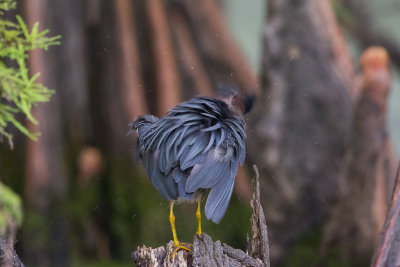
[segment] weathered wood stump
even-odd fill
[[[6,240],[2,238],[0,238],[0,266],[7,267],[24,267],[24,265],[17,254],[16,253],[13,246],[13,243],[7,242],[9,240]]]
[[[267,227],[263,210],[260,201],[259,176],[257,168],[253,166],[256,173],[255,181],[253,187],[253,197],[251,201],[251,205],[253,209],[253,214],[251,218],[252,230],[252,237],[248,245],[249,251],[245,252],[239,249],[235,249],[228,245],[219,241],[214,242],[211,237],[204,233],[200,236],[195,236],[193,242],[193,247],[191,252],[184,250],[179,251],[172,257],[175,248],[172,240],[165,247],[163,246],[153,249],[145,246],[139,247],[134,251],[132,255],[135,263],[138,267],[143,266],[256,266],[270,266],[269,257],[269,248]]]

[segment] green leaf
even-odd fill
[[[12,135],[6,131],[10,125],[11,125],[30,138],[37,141],[38,133],[30,133],[26,127],[14,117],[19,113],[24,114],[28,120],[38,125],[38,121],[33,116],[31,111],[32,107],[40,103],[49,101],[51,96],[54,92],[43,85],[37,82],[40,72],[30,76],[26,62],[29,55],[29,51],[36,48],[47,50],[49,46],[60,44],[61,35],[49,37],[49,30],[40,31],[38,22],[35,23],[30,31],[20,15],[16,16],[17,23],[10,21],[3,17],[1,10],[8,10],[8,8],[15,8],[16,0],[0,0],[0,104],[0,136],[6,137],[12,145]],[[10,60],[16,62],[16,67],[9,67]]]
[[[16,15],[16,18],[19,24],[26,39],[30,39],[28,38],[30,37],[28,29],[25,23],[21,17],[22,16]]]

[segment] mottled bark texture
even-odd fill
[[[17,254],[16,253],[13,247],[13,243],[10,244],[7,240],[0,238],[0,266],[7,267],[24,267],[24,265]]]
[[[268,233],[263,210],[260,201],[260,188],[258,171],[254,165],[256,176],[253,188],[253,197],[251,201],[251,205],[253,209],[253,214],[251,219],[252,231],[252,238],[249,242],[249,252],[247,253],[241,250],[233,248],[226,244],[222,244],[219,240],[214,242],[211,237],[204,233],[200,236],[194,236],[192,251],[180,250],[172,257],[175,248],[172,240],[166,246],[153,249],[145,246],[139,247],[132,254],[135,263],[138,267],[145,266],[250,266],[259,267],[263,266],[270,267]]]
[[[321,224],[337,192],[337,179],[340,160],[344,154],[346,142],[348,138],[351,120],[354,83],[354,73],[351,59],[348,53],[347,48],[328,1],[306,0],[301,1],[273,0],[268,2],[268,17],[264,30],[263,68],[262,77],[263,89],[250,123],[248,143],[248,152],[250,160],[256,163],[263,175],[262,187],[264,191],[262,197],[263,204],[268,207],[266,216],[269,220],[269,230],[274,238],[274,245],[271,249],[271,261],[281,259],[292,243],[299,235]]]
[[[256,165],[253,165],[253,168],[256,174],[256,178],[253,185],[253,196],[251,200],[251,206],[253,210],[253,213],[251,217],[252,237],[249,243],[249,253],[252,257],[261,259],[268,267],[270,264],[269,245],[267,225],[266,222],[264,212],[261,205],[260,198],[260,188],[259,173]]]
[[[227,266],[265,266],[260,259],[255,259],[249,256],[245,252],[231,247],[218,241],[214,242],[205,232],[201,237],[195,236],[193,243],[193,252],[188,252],[183,250],[179,251],[172,257],[175,248],[174,247],[173,240],[165,246],[167,248],[161,247],[155,249],[147,248],[144,246],[133,252],[133,258],[137,267],[146,266]]]

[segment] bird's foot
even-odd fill
[[[183,250],[192,251],[192,249],[190,249],[194,246],[192,244],[183,242],[179,242],[179,244],[177,245],[175,245],[175,249],[171,256],[173,258],[176,252],[180,251],[178,250]]]

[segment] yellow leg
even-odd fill
[[[201,224],[201,213],[200,204],[200,200],[198,200],[198,205],[196,213],[197,223],[197,230],[196,234],[198,235],[202,235]]]
[[[173,213],[173,208],[174,204],[172,200],[170,203],[170,213],[169,218],[171,226],[174,242],[175,249],[173,253],[172,254],[172,258],[178,250],[183,249],[189,251],[191,251],[192,250],[184,245],[187,245],[191,246],[191,244],[181,243],[180,243],[177,237],[176,229],[175,224],[175,217]]]
[[[173,208],[174,204],[172,200],[170,203],[170,213],[169,218],[171,226],[174,242],[174,246],[177,247],[179,246],[179,242],[177,236],[175,224],[175,217],[173,212]]]

